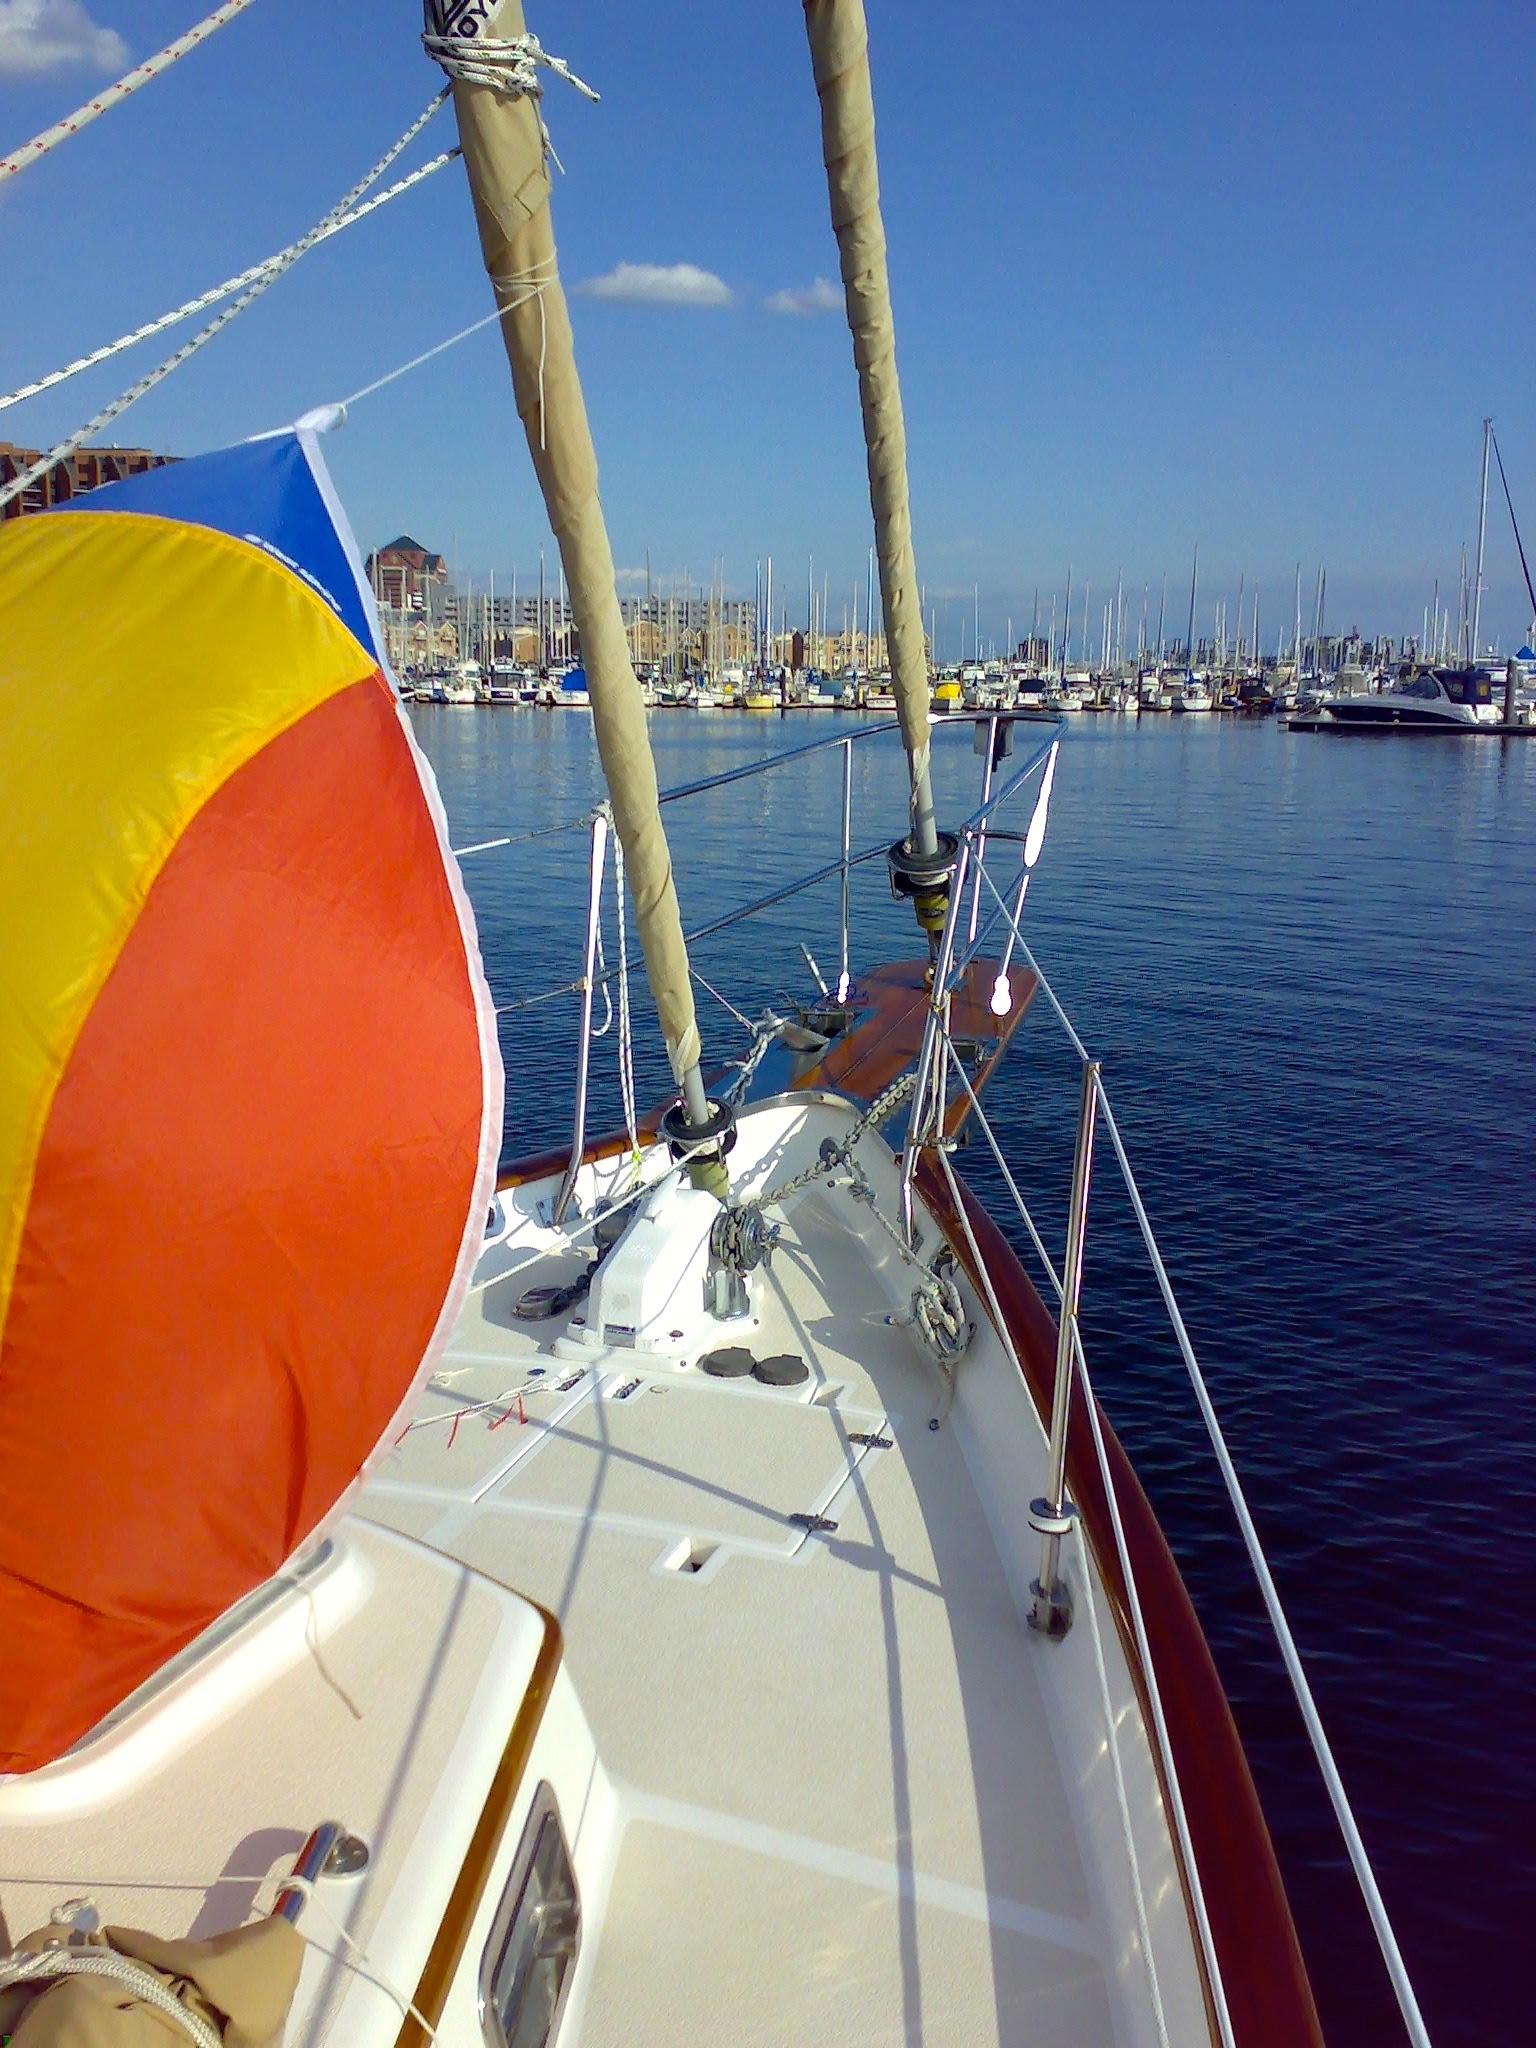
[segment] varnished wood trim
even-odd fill
[[[872,1101],[892,1080],[912,1066],[918,1056],[931,1011],[927,959],[887,963],[860,977],[850,1001],[864,1013],[846,1034],[834,1040],[820,1060],[799,1077],[796,1087],[837,1091],[860,1103]],[[1037,976],[1024,966],[1010,968],[1011,1007],[1001,1020],[991,1012],[990,997],[999,966],[996,960],[975,960],[965,972],[951,995],[949,1021],[952,1038],[981,1046],[984,1055],[971,1080],[979,1095],[1006,1050],[1037,988]],[[953,1136],[970,1114],[968,1098],[958,1088],[946,1109],[946,1130]]]
[[[421,2019],[408,2014],[397,2037],[396,2048],[428,2048],[429,2036],[420,2022],[437,2029],[451,1985],[461,1965],[470,1932],[520,1790],[531,1752],[546,1710],[563,1653],[561,1630],[554,1616],[539,1607],[544,1634],[524,1696],[415,1991],[414,2006]]]
[[[929,1015],[926,960],[894,962],[874,969],[858,981],[851,1001],[864,1013],[846,1034],[834,1040],[821,1060],[801,1073],[791,1085],[795,1090],[835,1092],[865,1104],[915,1061]],[[971,1082],[979,1095],[1007,1049],[1039,984],[1033,971],[1020,965],[1010,968],[1011,1009],[1001,1021],[992,1014],[989,1002],[998,962],[978,959],[965,973],[951,1000],[950,1027],[953,1038],[975,1041],[985,1052]],[[569,1146],[518,1159],[500,1172],[496,1187],[501,1191],[562,1174],[569,1160]],[[624,1132],[610,1132],[588,1143],[582,1153],[583,1164],[611,1158],[628,1148]],[[946,1108],[946,1130],[954,1135],[970,1115],[968,1099],[958,1090]],[[660,1112],[652,1112],[638,1126],[642,1142],[654,1141]],[[728,1075],[729,1069],[706,1077],[707,1088]]]
[[[1175,1560],[1125,1451],[1100,1410],[1108,1464],[1153,1656],[1159,1692],[1237,2048],[1324,2048],[1320,2023],[1271,1840],[1226,1694]],[[1055,1370],[1056,1326],[1007,1240],[976,1197],[961,1183],[962,1202],[1043,1428],[1048,1425]],[[1081,1514],[1115,1621],[1150,1738],[1153,1720],[1110,1513],[1081,1387],[1073,1382],[1068,1442],[1068,1489]],[[919,1162],[915,1184],[985,1304],[985,1295],[946,1179],[926,1153]],[[1197,1957],[1201,1955],[1183,1858],[1177,1856]],[[1161,1756],[1154,1741],[1151,1752],[1168,1807]]]

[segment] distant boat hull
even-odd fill
[[[1365,728],[1461,729],[1479,723],[1469,707],[1429,702],[1416,703],[1385,697],[1355,699],[1329,699],[1323,707],[1334,724]]]

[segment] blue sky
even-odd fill
[[[1526,0],[1152,7],[1114,0],[1068,10],[973,0],[869,0],[886,209],[910,445],[919,568],[953,653],[976,581],[986,640],[1074,575],[1103,595],[1122,569],[1134,599],[1169,572],[1171,617],[1183,623],[1191,546],[1201,542],[1201,619],[1258,581],[1267,643],[1289,613],[1293,565],[1327,563],[1331,625],[1415,629],[1437,573],[1454,609],[1459,545],[1474,542],[1480,417],[1493,413],[1529,544],[1536,539],[1536,292],[1533,259],[1536,9]],[[768,299],[836,275],[801,12],[796,0],[544,1],[532,25],[603,93],[597,108],[552,83],[546,110],[566,171],[554,198],[563,272],[572,285],[633,265],[692,265],[724,284],[730,303],[671,305],[582,294],[572,304],[617,561],[705,578],[716,555],[738,591],[770,550],[793,618],[803,615],[807,553],[831,578],[834,617],[863,567],[869,527],[854,376],[841,313],[770,311]],[[415,0],[260,0],[205,48],[0,192],[8,317],[0,328],[0,385],[7,390],[279,247],[322,214],[433,94]],[[189,452],[268,427],[351,390],[472,320],[489,305],[461,174],[455,167],[307,259],[187,368],[123,419],[116,438]],[[330,454],[364,545],[406,528],[474,573],[530,574],[545,527],[493,330],[360,405]],[[0,141],[20,141],[108,77],[113,31],[137,58],[201,16],[210,0],[0,0]],[[154,358],[142,351],[0,417],[0,434],[31,444],[62,435]],[[1486,626],[1508,648],[1525,630],[1528,610],[1502,505],[1491,511]],[[59,61],[41,69],[28,17],[48,22]],[[409,160],[447,146],[445,113]]]

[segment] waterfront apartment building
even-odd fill
[[[454,623],[461,647],[474,658],[543,663],[580,659],[580,642],[568,599],[548,587],[541,604],[536,585],[533,590],[461,591],[450,588],[433,597],[440,616]],[[689,669],[707,662],[746,663],[752,659],[756,644],[756,609],[750,600],[653,597],[649,599],[621,598],[620,607],[633,661],[647,667],[675,661]]]
[[[52,464],[26,491],[0,508],[0,516],[8,520],[34,514],[67,502],[102,485],[156,468],[179,459],[142,448],[84,447]],[[0,441],[0,485],[12,483],[42,458],[44,451]]]

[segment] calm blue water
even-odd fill
[[[1536,743],[1310,737],[1228,719],[1080,719],[1063,753],[1049,838],[1026,913],[1034,947],[1103,1068],[1108,1086],[1437,2043],[1447,2048],[1531,2038],[1511,1954],[1536,1905],[1528,1829],[1536,1804],[1528,1636],[1536,1608],[1530,1532],[1536,1513],[1530,1280],[1536,1272]],[[1149,1275],[1113,1170],[1100,1161],[1084,1298],[1090,1364],[1189,1579],[1250,1750],[1334,2048],[1395,2042],[1394,2008]],[[586,717],[422,707],[414,712],[460,844],[578,814],[600,791]],[[835,750],[669,813],[684,922],[700,923],[835,854],[840,769]],[[497,1001],[510,1002],[572,977],[586,847],[569,836],[465,861]],[[1074,1062],[1041,1001],[1031,1011],[991,1097],[991,1114],[1050,1242],[1060,1245],[1076,1093]],[[811,987],[798,938],[835,974],[838,902],[832,886],[699,946],[696,964],[744,1010]],[[558,1142],[566,1126],[574,997],[508,1017],[508,1155]],[[665,785],[848,727],[831,716],[657,713],[650,723]],[[913,951],[914,928],[873,866],[856,882],[854,966]],[[903,813],[900,758],[856,749],[855,846],[893,837]],[[937,776],[951,817],[973,807],[979,765],[956,734]],[[734,1057],[746,1038],[725,1011],[700,999],[708,1057]],[[651,1021],[640,1016],[644,1100],[667,1084]],[[613,1057],[604,1046],[592,1129],[618,1122]],[[1004,1218],[1002,1195],[979,1148],[962,1163]]]

